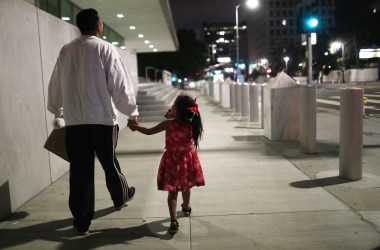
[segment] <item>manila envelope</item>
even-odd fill
[[[65,128],[62,128],[58,129],[53,129],[53,130],[47,139],[45,143],[44,148],[60,157],[65,160],[69,161],[66,150],[65,139]]]

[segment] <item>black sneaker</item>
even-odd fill
[[[77,229],[78,235],[85,236],[83,235],[88,235],[89,234],[89,230],[88,229],[82,230]]]
[[[77,224],[74,220],[73,225],[73,226],[76,230],[79,236],[80,235],[88,235],[89,233],[89,227],[77,225]]]
[[[130,187],[128,190],[128,200],[126,201],[128,201],[132,200],[135,196],[136,189],[134,188],[136,187]]]
[[[133,199],[135,197],[135,193],[136,191],[135,187],[130,187],[128,190],[128,199],[120,206],[115,206],[115,210],[118,211],[119,211],[124,207],[126,206],[126,203]]]

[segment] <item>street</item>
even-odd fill
[[[337,85],[330,85],[326,87],[322,87],[317,89],[317,106],[320,107],[331,108],[339,110],[340,108],[340,89],[348,86],[346,85],[341,85],[335,84]],[[354,85],[351,87],[358,87],[364,89],[364,96],[368,99],[364,107],[366,115],[371,116],[376,116],[376,117],[380,116],[380,87],[372,85]]]

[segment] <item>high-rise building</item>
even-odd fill
[[[218,63],[229,62],[233,65],[236,61],[236,31],[235,24],[229,23],[215,23],[209,24],[205,23],[203,27],[203,38],[206,44],[208,45],[210,53],[210,60],[212,64]],[[247,47],[247,26],[245,22],[242,22],[239,26],[239,43],[240,51],[239,55],[240,61],[246,62],[248,60]]]
[[[287,56],[290,57],[289,63],[300,63],[295,61],[294,55],[302,55],[303,48],[302,45],[301,32],[299,23],[303,18],[303,13],[311,10],[319,19],[319,27],[317,33],[317,39],[328,36],[331,29],[335,25],[334,12],[338,0],[269,0],[260,2],[260,9],[252,13],[247,16],[248,36],[248,59],[250,63],[256,62],[263,58],[268,59],[270,64],[280,66],[281,64],[285,65],[283,58]]]

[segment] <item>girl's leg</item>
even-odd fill
[[[176,208],[177,204],[177,200],[178,192],[168,192],[168,199],[167,199],[169,210],[171,221],[169,229],[169,233],[173,235],[178,232],[179,226],[177,220]]]
[[[181,205],[183,214],[186,218],[187,217],[190,215],[192,209],[191,208],[189,204],[190,200],[190,189],[187,190],[182,192],[183,204]]]
[[[185,209],[189,207],[190,199],[190,190],[192,189],[188,189],[188,190],[182,192],[183,204],[183,208],[185,208]]]
[[[177,204],[177,200],[178,192],[168,192],[168,199],[167,199],[169,210],[171,221],[176,220],[177,218],[176,210]]]

